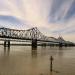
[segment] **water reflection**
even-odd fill
[[[32,47],[31,52],[32,57],[37,57],[37,47]]]
[[[62,47],[58,48],[60,47],[41,47],[35,48],[24,46],[18,46],[4,47],[2,46],[0,50],[1,50],[0,61],[0,72],[1,72],[5,73],[2,75],[14,75],[13,72],[17,74],[18,75],[36,75],[34,74],[39,75],[71,75],[72,72],[72,75],[74,75],[75,73],[75,65],[74,67],[75,63],[74,64],[75,60],[75,48],[71,47],[73,48],[64,47],[60,48]],[[53,70],[54,71],[50,72],[50,63],[49,56],[50,56],[52,55],[54,59],[53,64]],[[10,53],[10,57],[9,55]],[[8,73],[10,74],[7,74]],[[26,74],[23,74],[24,73]],[[65,74],[62,74],[63,73]],[[68,73],[70,74],[67,74]]]
[[[46,46],[42,46],[41,49],[44,50],[46,49]]]
[[[32,57],[37,57],[37,50],[32,50]]]
[[[50,72],[50,75],[53,75],[53,72]]]
[[[4,55],[8,55],[9,56],[10,51],[10,47],[4,47]]]
[[[63,50],[61,51],[59,50],[58,54],[61,58],[63,55]]]
[[[37,47],[32,47],[31,51],[32,50],[37,50]]]
[[[59,47],[59,50],[63,50],[63,47]]]

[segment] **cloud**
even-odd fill
[[[21,20],[13,16],[8,16],[0,15],[0,27],[4,27],[17,29],[24,29],[28,28],[29,24],[28,22]]]
[[[68,35],[72,35],[70,36],[74,37],[75,29],[75,0],[0,0],[0,15],[11,16],[13,16],[22,21],[22,20],[28,23],[28,25],[26,26],[31,27],[35,27],[35,26],[39,28],[41,31],[42,32],[49,36],[53,36],[58,37],[56,36],[60,34],[66,39],[73,40],[75,39],[73,39]],[[22,27],[20,28],[23,28],[27,25],[22,24],[24,25],[18,25]],[[9,19],[8,20],[12,23]],[[10,26],[9,24],[8,27]],[[17,26],[16,24],[15,27]]]

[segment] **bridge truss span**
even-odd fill
[[[0,28],[0,37],[4,38],[2,37],[6,38],[17,39],[21,39],[25,40],[29,39],[27,40],[36,39],[40,41],[58,41],[52,37],[48,37],[42,34],[37,28],[37,27],[32,28],[27,30],[19,30],[6,28],[2,27],[4,28]]]
[[[37,46],[37,42],[46,42],[47,44],[47,42],[51,44],[59,44],[59,46],[66,45],[73,45],[73,43],[68,41],[66,41],[62,38],[60,37],[57,39],[53,37],[48,37],[43,34],[39,31],[37,27],[32,28],[27,30],[22,30],[12,29],[3,27],[1,28],[0,29],[0,38],[4,39],[4,46],[6,46],[6,42],[7,42],[9,47],[10,45],[10,41],[13,40],[17,39],[18,40],[22,40],[20,41],[24,40],[22,41],[28,40],[26,41],[31,41],[32,45],[32,46],[36,47]]]

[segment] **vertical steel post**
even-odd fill
[[[52,73],[53,68],[52,70],[53,66],[53,57],[51,55],[50,60],[50,70]]]

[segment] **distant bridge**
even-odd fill
[[[32,28],[27,30],[20,30],[12,29],[3,27],[1,28],[0,29],[0,38],[2,38],[4,42],[4,46],[8,45],[9,47],[10,45],[10,41],[13,40],[17,39],[18,40],[24,40],[22,41],[28,40],[32,42],[32,47],[37,47],[37,43],[38,41],[41,42],[49,42],[51,45],[51,43],[54,44],[59,44],[59,46],[70,44],[71,44],[73,43],[69,42],[66,41],[62,38],[57,39],[53,37],[48,37],[42,34],[37,28],[37,27]]]

